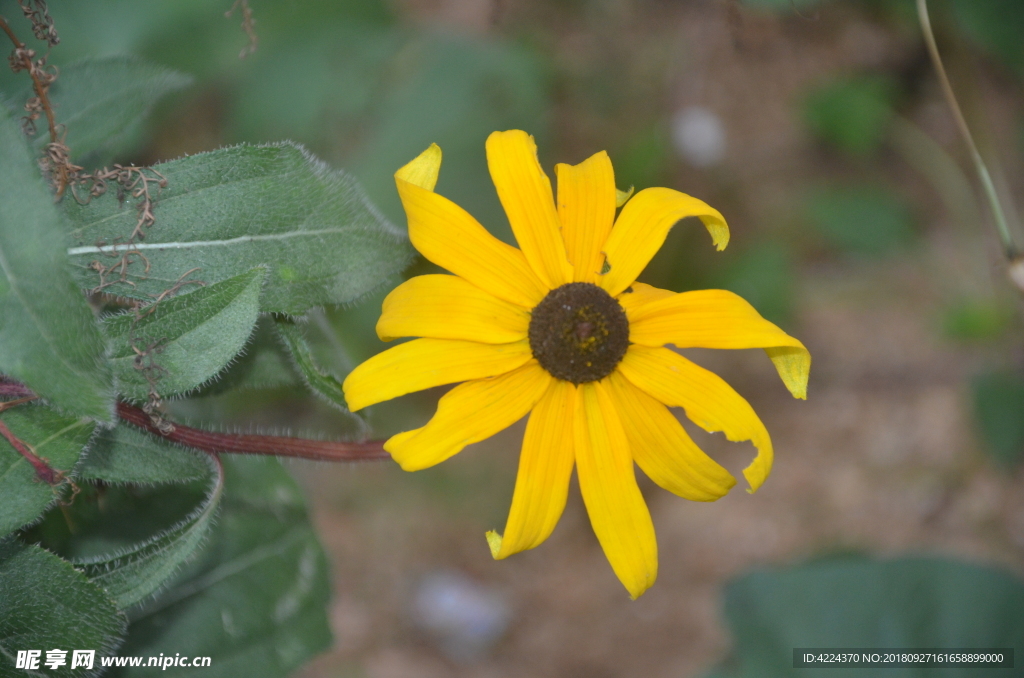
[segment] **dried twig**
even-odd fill
[[[39,40],[45,42],[51,47],[58,45],[60,40],[49,13],[45,0],[18,0],[24,15],[31,21],[34,36]]]
[[[35,122],[41,114],[45,114],[48,124],[50,139],[40,163],[44,172],[53,182],[57,199],[59,199],[81,169],[70,162],[70,152],[64,143],[63,128],[57,125],[48,93],[49,88],[58,76],[57,68],[46,65],[46,56],[36,59],[36,52],[20,41],[3,16],[0,16],[0,27],[15,46],[9,58],[9,63],[13,72],[28,71],[36,95],[24,105],[28,114],[24,121],[25,132],[31,135],[36,132]],[[52,45],[59,41],[51,21],[43,3],[38,22],[35,18],[37,10],[25,10],[32,21],[34,30]]]
[[[256,51],[258,44],[258,37],[254,29],[255,21],[252,11],[248,4],[248,0],[235,0],[231,8],[225,14],[225,18],[230,18],[235,10],[240,8],[242,13],[242,27],[248,38],[248,44],[240,51],[239,58],[243,59]]]

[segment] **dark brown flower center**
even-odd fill
[[[624,311],[617,301],[601,288],[591,283],[568,283],[553,290],[533,309],[529,330],[529,339],[533,355],[548,372],[557,378],[577,384],[599,380],[610,374],[622,359],[629,344],[629,325]]]

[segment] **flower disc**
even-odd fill
[[[600,287],[589,283],[568,283],[553,290],[533,309],[528,334],[533,356],[554,377],[577,384],[600,380],[612,372],[624,356],[629,344],[629,327],[626,315],[619,303]]]

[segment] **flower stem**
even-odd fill
[[[278,456],[322,461],[353,462],[390,459],[390,455],[384,449],[382,439],[359,442],[332,442],[290,437],[253,434],[235,434],[206,431],[176,423],[168,433],[161,432],[153,423],[150,417],[140,408],[120,400],[117,404],[117,414],[121,419],[150,433],[179,444],[213,454],[220,453],[254,454]],[[5,379],[0,374],[0,397],[16,397],[24,400],[0,403],[0,409],[38,397],[33,392],[22,384]],[[16,444],[15,448],[33,462]]]
[[[937,72],[944,96],[953,114],[958,130],[969,148],[975,168],[989,203],[1006,257],[1011,261],[1015,260],[1019,253],[1009,228],[1003,208],[988,169],[976,145],[952,88],[939,53],[929,17],[926,0],[917,0],[917,9],[922,29],[931,59]]]
[[[364,461],[389,459],[390,455],[383,448],[383,441],[347,442],[322,441],[290,437],[250,434],[233,434],[207,431],[175,423],[171,432],[161,433],[152,423],[149,416],[140,408],[119,400],[117,404],[117,413],[120,418],[155,435],[179,444],[212,453],[261,454],[324,461]]]

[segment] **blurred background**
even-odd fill
[[[1021,297],[1005,276],[1002,253],[926,52],[911,0],[250,0],[258,49],[239,59],[249,40],[229,0],[49,2],[62,42],[49,59],[59,66],[90,55],[132,54],[194,76],[193,85],[163,101],[146,129],[131,130],[109,159],[148,164],[235,143],[293,139],[360,180],[374,202],[395,224],[405,224],[392,173],[434,141],[445,151],[438,191],[465,207],[501,239],[512,237],[486,171],[484,140],[492,130],[522,128],[536,136],[545,170],[608,150],[621,188],[668,186],[701,198],[723,212],[734,234],[728,251],[716,254],[700,224],[680,223],[640,280],[677,291],[713,287],[732,289],[808,346],[814,359],[807,402],[791,400],[762,351],[686,352],[748,397],[774,437],[774,474],[755,496],[738,489],[714,504],[687,503],[640,478],[658,533],[661,566],[658,584],[637,602],[629,602],[591,531],[576,489],[555,534],[541,547],[506,561],[492,562],[483,534],[503,527],[513,488],[522,423],[434,469],[407,475],[391,464],[344,466],[293,462],[333,565],[335,647],[299,672],[303,678],[565,677],[786,675],[766,668],[800,646],[964,647],[1018,641],[1018,663],[1024,661],[1024,509],[1024,359]],[[956,92],[1007,204],[1024,197],[1024,4],[1018,0],[933,0],[933,22]],[[304,395],[280,348],[262,332],[228,378],[254,386],[244,399],[207,393],[175,404],[176,416],[200,424],[306,435],[386,435],[425,423],[443,388],[374,407],[368,429]],[[372,329],[387,288],[354,307],[314,314],[305,328],[322,364],[340,374],[381,349]],[[697,442],[738,475],[754,450],[688,426]],[[406,276],[435,270],[420,259]]]

